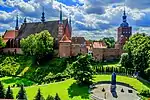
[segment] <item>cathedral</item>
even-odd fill
[[[116,59],[120,57],[123,52],[124,52],[122,48],[125,43],[129,38],[132,34],[132,27],[128,24],[125,9],[122,17],[123,21],[118,28],[117,36],[117,40],[115,46],[115,48],[107,48],[106,44],[102,41],[97,41],[91,42],[87,40],[83,37],[72,37],[72,33],[71,18],[63,20],[62,8],[60,7],[60,16],[59,20],[47,21],[45,19],[45,14],[43,9],[41,20],[41,22],[36,22],[28,23],[25,17],[24,22],[19,29],[18,22],[18,15],[16,18],[16,25],[15,30],[6,30],[3,36],[3,40],[6,44],[6,47],[2,49],[4,53],[8,53],[23,54],[23,53],[20,46],[20,40],[29,36],[29,35],[38,33],[44,30],[48,30],[52,37],[54,37],[54,48],[56,52],[57,50],[57,56],[60,57],[66,57],[75,56],[79,54],[88,54],[88,53],[92,54],[94,59],[99,61],[110,60]]]

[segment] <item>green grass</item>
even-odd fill
[[[88,100],[89,96],[88,91],[88,87],[80,87],[74,82],[76,81],[72,79],[68,79],[68,80],[60,82],[53,83],[41,86],[33,86],[27,87],[25,88],[27,93],[27,95],[29,99],[29,100],[33,100],[33,99],[37,92],[38,88],[40,88],[42,93],[44,95],[45,99],[48,95],[49,94],[53,96],[55,96],[56,93],[58,93],[61,99],[62,100]],[[150,89],[150,84],[140,82],[139,80],[132,78],[124,76],[117,76],[117,81],[120,82],[126,83],[129,84],[135,88],[139,92],[143,89]],[[93,81],[95,82],[102,81],[109,81],[111,79],[111,75],[97,75],[93,76],[95,77]],[[19,88],[14,88],[13,91],[15,97],[18,92]],[[0,80],[4,80],[4,78],[0,79]],[[6,83],[3,85],[7,85]]]

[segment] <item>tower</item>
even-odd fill
[[[43,10],[41,20],[44,24],[45,21],[45,17],[44,8],[43,6]]]
[[[62,6],[60,4],[60,16],[58,28],[58,41],[60,41],[64,34],[64,26],[62,18]]]
[[[17,13],[16,20],[16,25],[15,30],[19,30],[18,19],[18,15]]]
[[[127,18],[125,9],[124,7],[123,16],[122,17],[123,21],[120,25],[119,29],[118,27],[117,41],[120,45],[121,43],[121,47],[122,47],[132,34],[132,27],[130,26],[129,25],[127,21]]]

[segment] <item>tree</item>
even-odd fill
[[[17,96],[16,97],[17,100],[27,100],[26,92],[23,85],[21,85],[21,87],[19,91]]]
[[[34,99],[35,100],[44,100],[44,98],[41,93],[41,92],[39,88],[37,94]]]
[[[46,30],[43,31],[39,33],[33,34],[32,34],[26,38],[21,40],[21,47],[23,51],[26,55],[30,55],[34,56],[38,59],[39,59],[45,56],[46,55],[51,53],[52,55],[53,51],[53,47],[54,41],[53,43],[53,38],[50,33]]]
[[[115,41],[114,37],[106,37],[104,38],[103,39],[103,40],[106,44],[108,48],[114,48],[115,46]]]
[[[54,100],[54,97],[50,95],[49,94],[46,100]]]
[[[55,100],[61,100],[57,92],[56,95],[54,99]]]
[[[121,56],[120,62],[121,66],[126,68],[127,70],[129,68],[133,68],[132,63],[132,61],[128,53],[123,53]]]
[[[0,47],[5,47],[6,44],[3,42],[3,39],[0,35]]]
[[[15,99],[13,97],[13,93],[10,87],[11,86],[8,86],[8,90],[7,88],[5,99]]]
[[[147,35],[143,33],[142,34],[136,33],[138,34],[135,34],[129,38],[129,42],[128,40],[124,46],[124,49],[128,54],[132,56],[131,58],[132,58],[131,60],[134,67],[135,69],[136,67],[136,70],[140,71],[141,74],[143,74],[144,70],[149,67],[150,67],[149,65],[149,61],[150,57],[149,58],[150,46],[150,36],[147,36]]]
[[[76,81],[77,79],[77,83],[82,84],[89,84],[93,77],[92,78],[93,72],[92,67],[89,60],[91,59],[91,56],[88,55],[82,56],[83,55],[79,56],[77,61],[73,62],[72,66],[73,68],[73,76]]]
[[[3,85],[1,81],[0,82],[0,99],[4,99],[5,97],[5,90]]]

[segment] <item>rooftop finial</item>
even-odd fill
[[[41,20],[44,24],[45,21],[45,15],[44,11],[44,7],[43,5],[43,10]]]
[[[16,25],[15,30],[19,30],[18,19],[18,14],[17,12],[16,21]]]
[[[62,24],[63,23],[62,18],[62,5],[60,3],[60,19],[59,23]]]
[[[24,19],[24,23],[27,23],[26,16]]]

